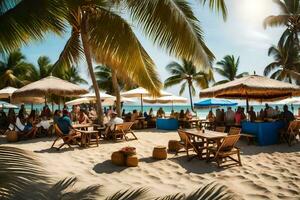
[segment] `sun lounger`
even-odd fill
[[[56,136],[57,136],[52,145],[51,148],[53,148],[56,142],[60,139],[64,140],[63,141],[63,144],[62,144],[56,149],[60,150],[64,145],[68,145],[70,148],[72,144],[76,145],[80,146],[81,145],[77,142],[77,138],[80,138],[81,137],[80,134],[76,134],[72,135],[71,134],[67,135],[64,135],[56,123],[54,126],[53,124],[55,132]]]
[[[235,146],[240,137],[239,133],[234,135],[230,135],[224,138],[220,146],[218,147],[212,147],[208,148],[208,160],[211,160],[209,159],[212,153],[214,155],[213,160],[214,161],[216,161],[218,165],[218,167],[221,167],[221,164],[227,161],[227,157],[228,158],[233,161],[234,161],[234,164],[237,163],[241,166],[242,165],[240,157],[240,149]],[[237,154],[237,159],[235,159],[231,156],[233,155]]]

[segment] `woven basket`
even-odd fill
[[[180,146],[179,141],[175,140],[169,140],[168,145],[168,150],[171,152],[175,152],[179,150],[180,148]]]
[[[18,140],[18,135],[16,131],[9,131],[6,136],[7,142],[17,142]]]
[[[127,156],[126,162],[126,166],[131,167],[137,167],[138,165],[138,161],[139,163],[138,157],[134,155],[130,155],[132,156]]]
[[[120,166],[125,166],[125,156],[122,152],[118,151],[114,152],[113,152],[111,156],[111,160],[113,164]]]
[[[167,154],[166,147],[162,146],[156,146],[158,147],[154,147],[153,152],[153,158],[155,159],[162,160],[167,158]]]

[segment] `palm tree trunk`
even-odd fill
[[[191,89],[191,85],[190,81],[188,81],[188,85],[189,93],[190,101],[191,109],[194,113],[193,103]]]
[[[83,48],[90,75],[95,93],[96,97],[96,103],[97,101],[96,108],[97,113],[99,120],[99,122],[102,126],[103,124],[103,113],[101,101],[100,94],[93,67],[92,62],[91,54],[90,49],[89,41],[88,26],[88,17],[86,11],[81,11],[84,13],[82,13],[81,32],[81,36]]]
[[[114,90],[114,93],[116,97],[116,111],[119,117],[121,117],[121,100],[120,91],[119,84],[118,82],[116,73],[114,69],[111,69],[112,75],[112,82]]]

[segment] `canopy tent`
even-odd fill
[[[249,75],[251,76],[246,76],[229,82],[209,88],[205,89],[200,92],[200,98],[209,98],[213,97],[216,98],[239,99],[246,99],[247,107],[248,111],[248,100],[271,101],[275,101],[289,97],[296,96],[300,96],[300,88],[299,86],[284,82],[271,79],[267,77],[255,75]]]
[[[146,97],[151,97],[152,95],[145,89],[141,87],[125,92],[121,93],[121,96],[125,97],[134,98],[134,97],[136,98],[140,98],[141,106],[141,110],[143,113],[143,98]],[[165,91],[160,91],[160,96],[171,96],[172,94]]]
[[[172,105],[172,109],[173,111],[173,107],[174,103],[187,103],[187,98],[173,95],[169,96],[165,96],[157,98],[147,98],[147,97],[143,99],[144,102],[149,103],[156,103],[167,104],[171,103]]]
[[[236,106],[238,103],[223,99],[217,99],[211,98],[213,99],[206,99],[196,103],[194,103],[195,108],[211,108],[223,106]]]
[[[40,80],[29,84],[17,90],[13,93],[12,98],[27,97],[45,97],[49,95],[66,96],[70,97],[82,95],[87,93],[89,92],[85,89],[77,85],[53,76],[49,76]]]
[[[4,101],[0,101],[0,108],[4,108],[11,109],[9,108],[17,109],[18,107],[18,106],[8,103]]]
[[[0,98],[6,98],[6,99],[11,97],[13,93],[17,90],[17,88],[11,87],[6,87],[0,90]]]

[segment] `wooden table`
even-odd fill
[[[96,142],[95,140],[97,147],[99,144],[99,140],[98,131],[92,130],[81,130],[77,129],[75,130],[81,133],[81,145],[82,147],[86,147],[91,145],[92,137],[92,135],[95,135],[96,137]]]
[[[94,124],[88,123],[90,124],[73,124],[73,126],[72,124],[73,128],[78,129],[82,129],[92,127],[94,127]]]
[[[200,126],[201,122],[202,121],[204,120],[198,119],[190,119],[186,121],[191,125],[189,126],[193,128],[194,127]],[[193,126],[194,125],[196,126]]]
[[[209,145],[210,141],[214,141],[218,146],[221,144],[221,140],[227,136],[227,133],[218,132],[209,130],[204,130],[204,134],[202,131],[203,130],[193,129],[192,129],[185,130],[186,133],[194,137],[197,137],[203,139],[204,142],[205,140],[206,148],[207,149]],[[208,157],[208,151],[206,150],[206,159],[210,159]]]

